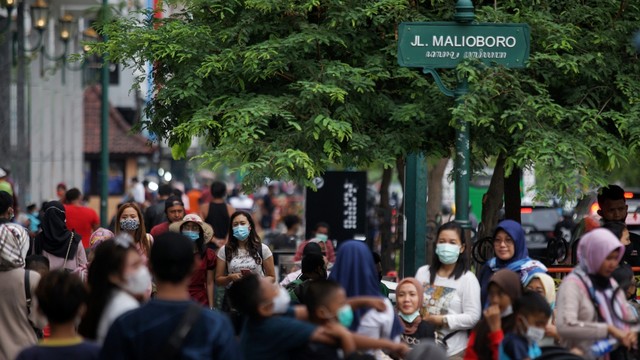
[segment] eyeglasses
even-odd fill
[[[505,238],[507,239],[493,239],[493,244],[496,245],[504,244],[508,246],[513,245],[514,243],[513,239],[509,238]]]

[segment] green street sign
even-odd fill
[[[530,48],[530,29],[528,24],[496,24],[490,23],[468,24],[462,24],[454,22],[404,22],[399,25],[398,56],[399,65],[405,67],[414,67],[435,69],[440,68],[453,68],[465,59],[478,59],[490,66],[496,64],[511,68],[523,68],[529,56]]]

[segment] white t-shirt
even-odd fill
[[[392,304],[388,298],[384,298],[387,310],[380,312],[375,309],[371,309],[365,313],[365,315],[361,317],[356,333],[374,339],[388,339],[397,343],[401,340],[399,334],[395,338],[391,338],[394,320],[396,316],[394,308]],[[380,351],[368,351],[368,353],[375,356],[376,360],[382,359],[383,357]]]
[[[436,335],[440,339],[454,331],[459,331],[447,340],[448,349],[447,356],[455,355],[465,350],[468,342],[468,333],[477,323],[481,316],[480,285],[475,275],[469,270],[458,279],[441,277],[436,274],[434,286],[429,285],[430,277],[429,266],[425,265],[419,268],[415,276],[425,289],[423,305],[431,315],[445,315],[449,325],[447,329],[437,328]]]
[[[264,277],[264,273],[262,265],[258,265],[253,257],[249,253],[248,251],[239,247],[237,253],[232,258],[230,263],[227,263],[227,270],[228,274],[240,273],[244,269],[249,269],[253,273]],[[262,252],[261,256],[263,261],[273,256],[272,253],[268,246],[261,244]],[[226,245],[220,248],[217,255],[219,260],[226,261]]]
[[[110,327],[117,318],[126,312],[138,308],[140,305],[136,299],[127,292],[120,290],[115,290],[115,291],[103,312],[97,329],[96,338],[97,343],[101,345],[104,341]]]

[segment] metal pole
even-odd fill
[[[101,140],[100,185],[100,218],[102,226],[107,226],[109,222],[108,215],[108,189],[109,167],[109,143],[108,145],[109,136],[109,63],[107,59],[107,53],[104,53],[102,59],[101,83],[102,85],[101,112]],[[103,0],[102,5],[102,11],[103,21],[106,21],[108,6],[108,0]],[[102,33],[103,41],[107,41],[106,34]]]
[[[457,119],[456,142],[455,175],[455,192],[456,214],[456,221],[466,228],[470,227],[469,216],[469,195],[470,173],[470,141],[469,126],[464,119]],[[468,83],[466,78],[459,79],[455,95],[456,107],[463,104],[462,96],[468,92]]]
[[[470,141],[469,126],[464,119],[457,119],[456,142],[455,175],[455,192],[456,214],[456,221],[466,228],[470,228],[469,215],[469,199],[470,169]],[[469,24],[475,19],[474,8],[471,0],[458,0],[456,4],[456,12],[454,16],[455,21],[462,25]],[[466,77],[458,80],[457,88],[454,93],[457,107],[463,104],[462,98],[468,91],[468,81]]]
[[[412,153],[407,156],[405,168],[405,194],[403,202],[405,210],[406,222],[406,241],[404,245],[404,266],[403,273],[404,277],[409,276],[413,276],[419,267],[426,263],[426,224],[427,214],[426,210],[427,196],[427,167],[425,158],[423,154]]]
[[[25,110],[26,102],[25,96],[26,76],[26,67],[27,61],[24,55],[26,33],[24,27],[24,2],[22,0],[18,5],[17,24],[18,47],[16,77],[16,107],[17,141],[14,151],[14,164],[13,169],[16,186],[18,202],[22,209],[26,208],[26,195],[30,187],[27,170],[30,166],[29,152],[29,137],[27,119]]]

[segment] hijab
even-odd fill
[[[536,273],[546,272],[547,268],[540,262],[529,257],[526,245],[525,233],[520,224],[513,220],[503,220],[498,225],[494,233],[494,238],[500,230],[504,231],[514,240],[514,254],[511,259],[505,260],[495,257],[489,260],[488,265],[494,273],[505,268],[520,274],[522,284],[527,283],[530,276]]]
[[[378,279],[378,273],[376,268],[371,250],[361,241],[353,240],[349,240],[342,243],[339,248],[337,254],[336,259],[328,279],[338,282],[345,290],[347,297],[366,296],[383,297],[380,288],[380,283]],[[359,309],[354,311],[354,319],[350,329],[356,331],[359,325],[360,320],[369,309]],[[394,321],[393,328],[391,332],[392,338],[402,333],[402,328],[396,315]]]
[[[620,251],[616,260],[620,261],[623,257],[625,248],[611,231],[599,227],[589,232],[582,237],[578,245],[577,254],[579,263],[564,281],[577,281],[584,288],[594,305],[599,316],[599,321],[614,325],[619,328],[624,329],[629,327],[615,314],[620,314],[625,319],[628,315],[625,293],[617,292],[618,299],[613,302],[614,309],[612,305],[613,289],[618,285],[612,277],[603,277],[597,273],[605,260],[613,251]]]
[[[511,300],[512,304],[522,295],[522,285],[519,277],[516,273],[512,271],[507,269],[503,269],[496,272],[491,278],[489,282],[490,286],[493,282],[501,288],[503,292],[507,294]]]
[[[552,277],[545,273],[536,273],[532,275],[526,285],[534,279],[539,279],[541,282],[545,292],[545,298],[547,302],[553,310],[555,308],[556,294],[555,283]]]
[[[407,277],[402,280],[397,284],[396,291],[404,284],[410,284],[414,285],[417,291],[418,295],[418,306],[417,310],[419,310],[423,307],[424,297],[424,290],[419,281],[412,277]],[[422,316],[418,316],[411,324],[403,320],[404,328],[404,334],[409,335],[414,334],[417,330],[419,326],[422,321]]]
[[[625,247],[611,231],[602,228],[598,228],[591,231],[583,236],[579,243],[577,252],[579,264],[582,264],[583,268],[588,274],[592,275],[597,273],[605,259],[609,256],[610,253],[616,250],[619,250],[618,261],[621,260],[624,254]]]
[[[5,223],[0,224],[0,271],[6,271],[25,266],[25,256],[27,255],[29,244],[29,236],[25,228],[15,223],[3,222]]]
[[[517,273],[508,269],[504,269],[496,271],[489,280],[488,287],[493,283],[499,286],[503,292],[507,294],[511,300],[512,305],[522,294],[522,285],[520,277]],[[476,339],[473,346],[475,351],[481,359],[495,357],[490,347],[488,336],[490,332],[489,326],[486,319],[483,316],[476,326]],[[502,329],[505,334],[512,331],[515,325],[514,317],[513,313],[505,316],[501,318],[502,324]]]
[[[75,257],[81,239],[80,235],[69,230],[66,225],[66,215],[64,207],[59,201],[49,201],[43,208],[44,215],[41,226],[43,231],[37,237],[38,246],[45,251],[55,256],[62,258],[71,258]]]

